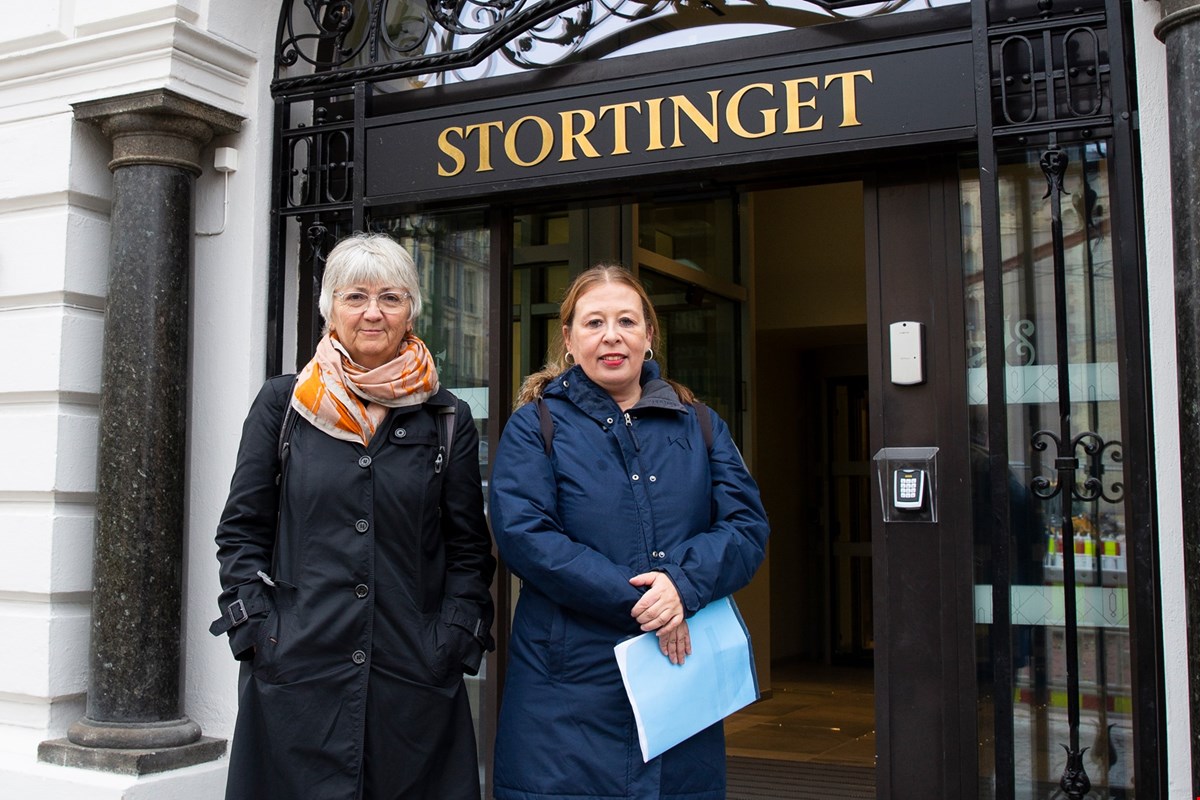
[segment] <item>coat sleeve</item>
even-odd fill
[[[657,569],[666,572],[676,585],[687,614],[691,615],[712,601],[733,593],[747,585],[764,558],[769,531],[769,525],[756,482],[750,474],[725,424],[714,411],[710,411],[713,421],[713,445],[709,456],[712,487],[712,524],[709,529],[691,537],[667,552],[667,562]]]
[[[276,481],[280,468],[278,452],[279,435],[290,394],[291,378],[287,376],[268,380],[260,390],[245,420],[229,495],[216,532],[217,554],[222,591],[217,601],[221,615],[209,628],[215,636],[228,630],[230,647],[238,661],[252,658],[254,644],[262,623],[272,609],[273,600],[259,572],[269,575],[276,533],[279,490]]]
[[[550,459],[545,452],[534,403],[519,408],[508,422],[499,445],[491,481],[489,510],[499,553],[509,568],[526,583],[558,604],[634,634],[641,631],[630,613],[642,593],[628,582],[636,574],[631,567],[618,565],[596,550],[568,537],[558,511],[556,476]]]
[[[446,556],[446,570],[442,616],[446,624],[461,631],[463,668],[470,674],[477,673],[485,650],[495,649],[490,631],[494,615],[494,606],[490,590],[496,565],[483,504],[483,494],[478,459],[478,435],[469,407],[460,399],[456,407],[455,430],[442,491],[441,521],[442,539]]]

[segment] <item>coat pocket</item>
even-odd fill
[[[428,667],[430,685],[442,686],[461,677],[461,670],[458,665],[461,659],[462,645],[454,628],[442,621],[440,614],[427,614],[422,617],[426,629],[424,639],[426,646],[425,660]]]
[[[568,667],[567,626],[566,613],[561,606],[554,605],[549,637],[548,660],[548,666],[551,676],[560,678],[564,676]]]
[[[251,664],[251,668],[256,677],[271,683],[278,682],[280,669],[285,650],[292,650],[295,643],[289,641],[287,619],[291,616],[295,600],[295,586],[277,579],[268,596],[272,599],[271,607],[267,615],[260,623],[260,628],[255,635],[255,653]]]

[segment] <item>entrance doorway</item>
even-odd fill
[[[755,373],[752,389],[755,438],[753,467],[773,526],[768,561],[755,582],[768,581],[770,666],[761,701],[726,720],[727,750],[730,762],[730,797],[874,797],[875,742],[870,419],[868,382],[866,254],[863,183],[851,181],[750,192],[742,200],[753,288]]]
[[[875,797],[875,719],[867,268],[863,181],[842,182],[624,204],[599,204],[518,210],[513,216],[513,385],[540,363],[557,329],[557,302],[572,275],[598,261],[618,261],[634,268],[655,302],[668,348],[661,358],[669,375],[689,385],[728,422],[760,484],[773,529],[767,562],[737,600],[753,636],[763,699],[726,721],[730,798],[817,797],[825,799]]]

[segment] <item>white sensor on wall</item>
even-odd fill
[[[214,169],[224,175],[224,182],[223,216],[220,228],[213,231],[197,231],[195,235],[204,237],[217,235],[223,233],[227,221],[228,203],[229,197],[228,188],[229,174],[237,170],[238,153],[236,149],[231,147],[217,147],[214,153]]]

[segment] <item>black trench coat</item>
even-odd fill
[[[479,789],[475,739],[462,673],[476,671],[489,639],[493,610],[489,589],[495,567],[483,506],[478,460],[478,436],[466,404],[443,390],[422,406],[392,410],[367,447],[331,438],[300,418],[291,433],[278,495],[279,436],[293,381],[289,375],[266,382],[247,416],[228,501],[216,534],[222,591],[214,634],[227,629],[233,654],[243,662],[226,797],[230,800],[478,799]],[[443,469],[436,468],[439,445],[436,408],[456,406],[454,439]]]

